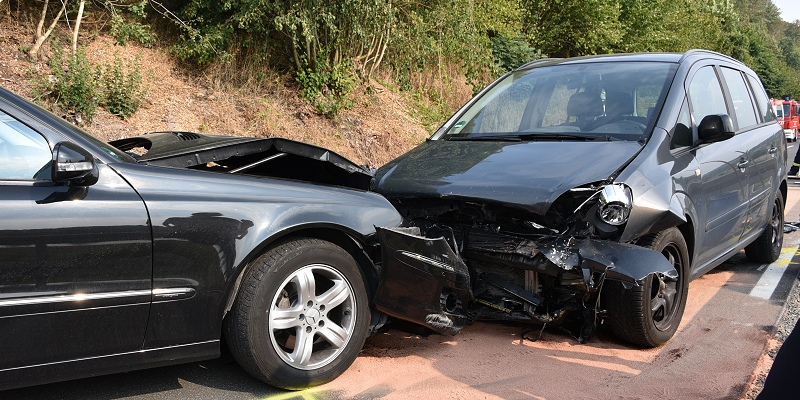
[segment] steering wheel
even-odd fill
[[[591,131],[596,131],[601,128],[608,125],[617,124],[622,124],[629,125],[635,127],[639,129],[641,133],[645,131],[647,127],[647,125],[639,120],[644,118],[642,117],[620,115],[609,117],[598,120],[596,126],[592,127]]]

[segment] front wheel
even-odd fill
[[[777,260],[780,255],[783,241],[784,211],[784,201],[782,193],[778,191],[773,203],[771,210],[770,218],[761,235],[753,242],[745,247],[745,255],[750,261],[764,263],[771,263]]]
[[[624,340],[645,347],[656,347],[666,342],[675,334],[684,312],[688,291],[689,258],[687,245],[680,231],[673,227],[655,234],[646,235],[638,241],[638,245],[656,250],[665,256],[678,272],[678,278],[674,279],[657,274],[651,274],[638,286],[626,288],[619,282],[609,280],[606,300],[610,325],[615,335]]]
[[[226,320],[227,338],[233,355],[239,364],[252,375],[274,386],[289,389],[300,389],[329,382],[345,371],[354,361],[366,338],[369,320],[367,294],[359,268],[349,253],[332,243],[316,239],[305,238],[287,242],[273,248],[254,261],[248,268],[232,310]]]

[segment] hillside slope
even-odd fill
[[[91,123],[82,127],[104,141],[139,135],[146,132],[167,130],[194,131],[226,135],[268,137],[278,136],[310,143],[328,148],[360,164],[377,167],[415,146],[429,135],[425,128],[409,115],[402,96],[375,83],[375,94],[367,94],[361,89],[355,93],[355,106],[332,120],[316,115],[311,107],[300,99],[295,86],[288,77],[275,75],[268,84],[258,87],[234,89],[215,80],[214,74],[186,70],[163,48],[146,48],[131,44],[117,47],[112,38],[102,35],[93,40],[85,39],[87,59],[94,64],[110,63],[116,53],[126,62],[139,57],[148,90],[147,96],[140,109],[130,119],[122,120],[100,108]],[[25,98],[32,99],[31,75],[47,73],[46,61],[31,62],[21,50],[30,44],[30,33],[8,19],[0,19],[0,84]],[[44,59],[50,53],[46,45],[43,52]]]

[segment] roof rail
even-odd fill
[[[560,60],[563,58],[555,58],[549,57],[551,58],[544,58],[531,61],[528,62],[516,68],[516,70],[517,70],[534,66],[539,64],[556,60]]]
[[[718,56],[729,60],[738,63],[742,64],[742,61],[736,59],[728,55],[713,51],[709,50],[701,49],[691,49],[686,51],[683,55],[679,61],[679,63],[684,61],[687,58],[693,55],[700,54],[705,54]]]

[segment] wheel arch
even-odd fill
[[[221,318],[224,319],[232,307],[241,286],[241,282],[253,260],[279,244],[299,238],[314,238],[330,242],[342,248],[353,257],[361,271],[368,294],[368,299],[370,303],[376,289],[379,275],[374,260],[378,251],[374,250],[368,238],[344,226],[332,224],[310,224],[288,228],[272,235],[262,241],[252,250],[248,254],[236,268],[225,295],[226,300]]]
[[[695,254],[695,249],[696,245],[695,240],[695,225],[691,216],[687,214],[686,217],[686,222],[675,227],[681,232],[681,233],[687,246],[689,261],[688,259],[689,265],[688,267],[690,279],[691,281],[691,271]]]

